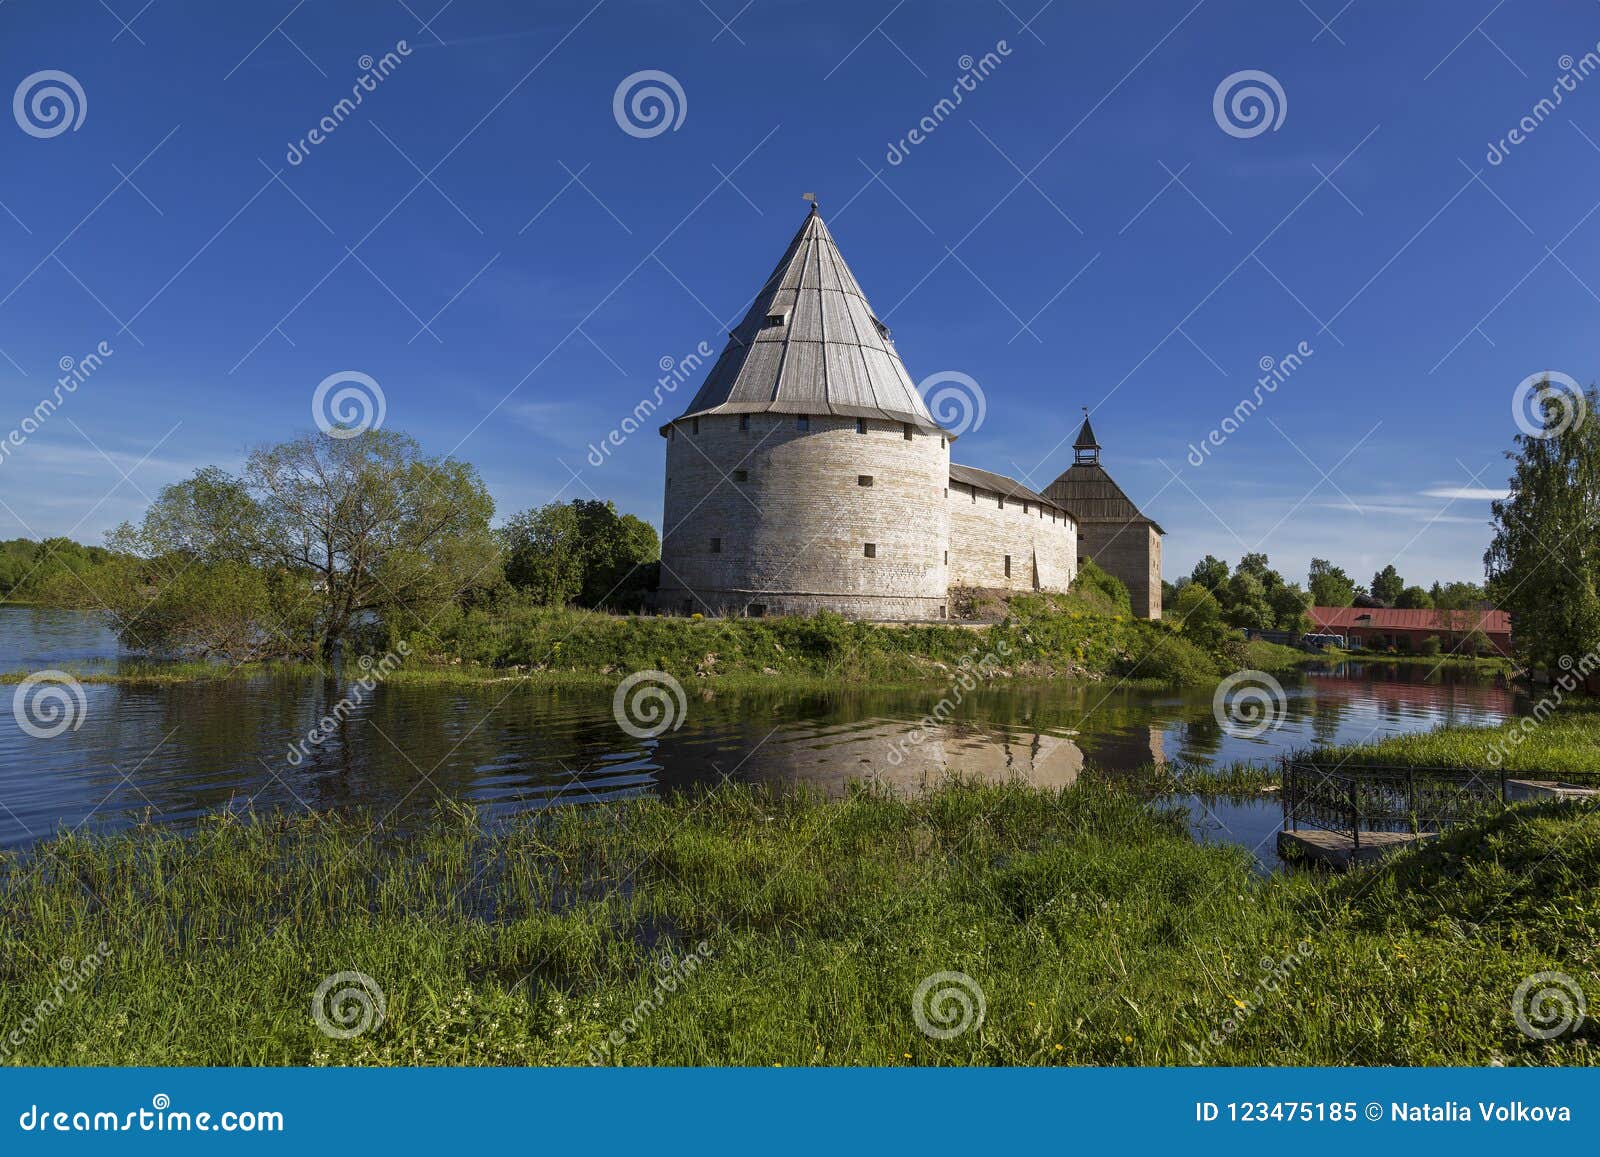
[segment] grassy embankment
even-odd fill
[[[18,1027],[51,992],[62,959],[110,951],[90,980],[9,1054],[14,1064],[128,1064],[634,1064],[1391,1064],[1582,1063],[1593,1059],[1596,1027],[1545,1043],[1522,1036],[1512,1020],[1511,996],[1524,976],[1552,969],[1589,979],[1600,964],[1600,813],[1574,805],[1512,810],[1375,869],[1340,878],[1308,874],[1262,879],[1242,850],[1194,844],[1179,820],[1155,815],[1131,794],[1089,780],[1062,792],[952,785],[920,801],[858,793],[836,804],[730,787],[702,797],[547,811],[486,835],[470,812],[447,813],[401,839],[349,817],[212,818],[190,837],[152,828],[108,838],[69,836],[8,865],[0,882],[1,1024]],[[325,1037],[311,1018],[312,992],[326,976],[351,970],[371,975],[386,996],[385,1022],[351,1041]],[[912,1018],[913,991],[934,972],[965,972],[983,991],[985,1019],[949,1041],[924,1036]]]
[[[881,625],[850,621],[836,615],[719,620],[612,615],[597,612],[516,605],[462,615],[432,639],[417,642],[413,656],[388,675],[390,682],[447,683],[524,679],[534,684],[612,685],[619,676],[636,670],[661,669],[681,678],[735,688],[740,685],[818,687],[854,684],[880,686],[948,683],[962,666],[984,666],[989,678],[1117,678],[1154,684],[1204,683],[1241,665],[1277,671],[1318,659],[1303,652],[1260,641],[1242,645],[1244,660],[1210,654],[1181,636],[1171,624],[1138,620],[1109,606],[1093,592],[1013,597],[1001,622],[982,626],[922,624]],[[305,664],[227,666],[188,664],[137,664],[75,671],[84,681],[155,682],[274,674],[302,679],[319,671]]]

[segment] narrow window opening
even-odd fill
[[[903,426],[903,438],[908,441],[913,439],[913,426],[906,422]]]
[[[864,557],[873,558],[877,557],[877,547],[875,543],[864,543]]]
[[[796,429],[802,431],[809,431],[810,427],[810,415],[798,415],[796,419]]]
[[[857,418],[856,423],[856,432],[859,434],[865,434],[869,431],[866,419],[862,418]]]
[[[719,554],[722,552],[722,539],[719,537],[712,537],[710,540],[710,553]],[[1007,572],[1009,575],[1009,568]]]
[[[1004,555],[1004,574],[1008,579],[1012,574],[1012,555]]]
[[[739,418],[739,427],[740,431],[749,431],[749,414],[741,414]]]
[[[748,480],[748,471],[744,469],[738,469],[733,472],[733,479],[737,482],[744,482]]]
[[[870,475],[858,475],[858,486],[865,487],[872,487],[874,484],[874,476]]]
[[[997,509],[1004,509],[1004,495],[997,495]]]
[[[947,608],[945,605],[941,605],[938,609],[940,619],[947,619]]]
[[[943,553],[944,565],[948,566],[949,562],[949,551],[945,550]]]
[[[693,418],[691,421],[692,428],[691,430],[692,434],[698,435],[700,431],[700,422],[699,418]]]

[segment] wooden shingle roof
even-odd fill
[[[1006,476],[980,469],[961,465],[951,462],[950,467],[950,482],[998,494],[1017,502],[1025,502],[1053,509],[1070,516],[1071,512],[1062,507],[1059,503]]]
[[[769,412],[875,418],[908,423],[929,432],[945,432],[929,413],[890,338],[888,329],[876,316],[814,206],[779,263],[758,292],[702,386],[679,419],[702,415]]]
[[[1159,525],[1144,515],[1097,462],[1078,462],[1069,468],[1044,490],[1044,494],[1055,504],[1069,511],[1081,522],[1110,522],[1147,524],[1161,534],[1166,533]]]

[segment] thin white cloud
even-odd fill
[[[1499,500],[1509,497],[1509,490],[1503,489],[1464,487],[1437,487],[1423,491],[1424,496],[1457,500]]]

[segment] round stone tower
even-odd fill
[[[949,523],[946,504],[951,436],[932,419],[895,350],[888,328],[877,318],[814,208],[683,415],[660,430],[667,441],[662,561],[657,607],[668,612],[744,616],[835,611],[856,618],[895,620],[947,618]]]

